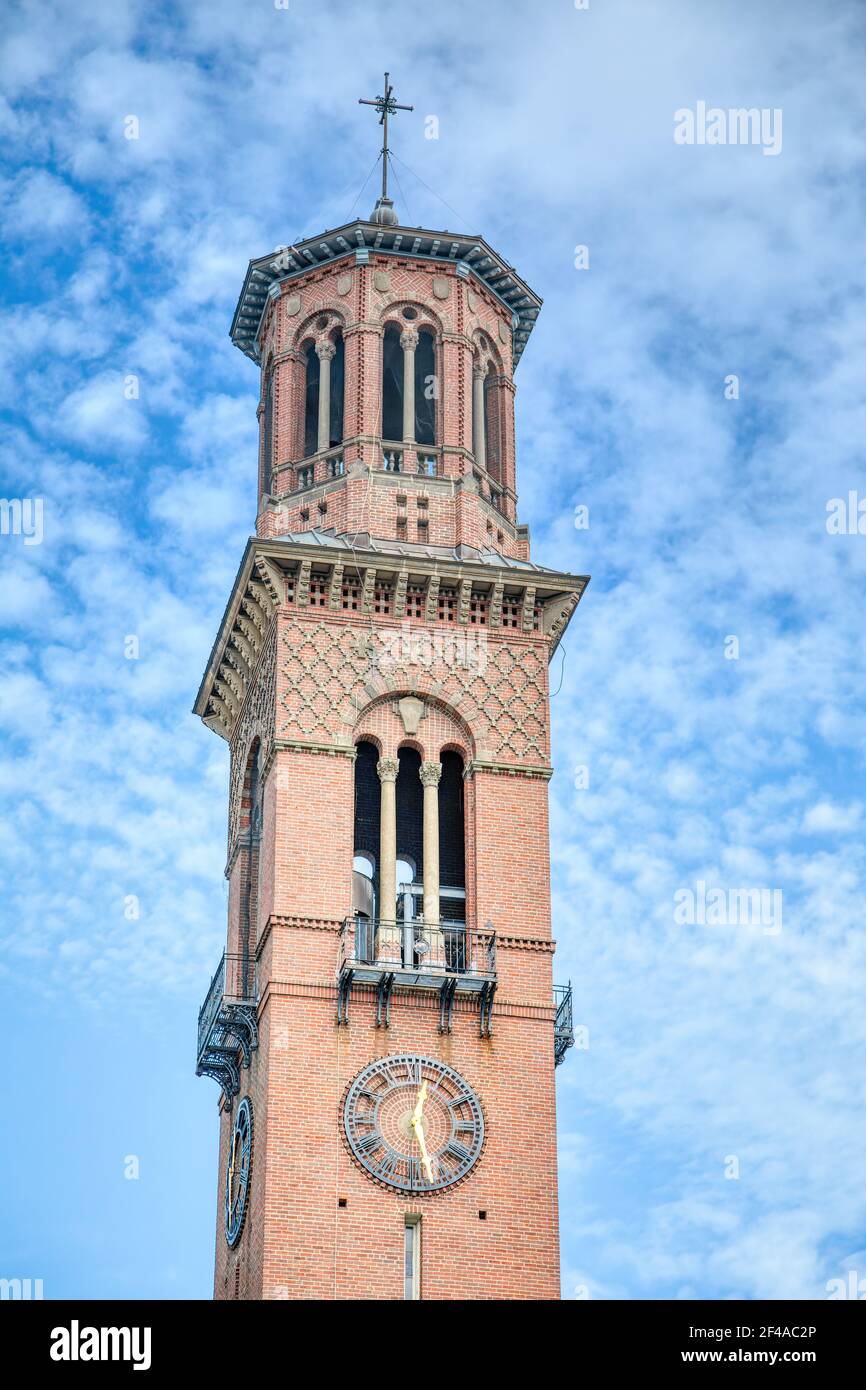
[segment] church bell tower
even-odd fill
[[[260,371],[258,512],[194,707],[230,748],[227,945],[199,1015],[197,1071],[219,1082],[220,1144],[214,1293],[219,1299],[551,1299],[560,1296],[554,1070],[573,1041],[570,986],[553,987],[547,799],[550,763],[548,664],[588,581],[532,562],[528,530],[517,518],[513,377],[541,300],[482,237],[401,226],[387,191],[387,117],[399,109],[386,75],[384,94],[373,101],[384,128],[382,192],[371,215],[250,261],[231,328],[232,339]]]

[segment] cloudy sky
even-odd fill
[[[0,1275],[44,1278],[46,1296],[209,1296],[212,1273],[216,1087],[193,1077],[195,1016],[223,943],[227,750],[189,712],[254,512],[257,373],[226,336],[248,258],[370,211],[378,126],[356,99],[380,92],[384,67],[415,112],[393,123],[401,221],[484,234],[546,300],[518,374],[519,489],[537,560],[594,576],[553,668],[556,777],[551,784],[557,978],[572,978],[583,1046],[559,1072],[564,1295],[569,1298],[826,1297],[827,1281],[866,1267],[863,875],[864,536],[828,532],[828,502],[863,491],[866,359],[862,279],[866,13],[860,1],[750,0],[535,0],[444,0],[430,8],[308,0],[159,4],[113,0],[6,2],[0,43],[3,255],[2,496],[43,500],[42,538],[0,535],[0,756],[4,1085]],[[676,143],[674,113],[700,104],[773,111],[781,145]],[[679,921],[674,904],[700,883],[727,894],[721,921]],[[739,920],[730,895],[759,888],[782,897],[772,925]],[[126,1156],[140,1158],[139,1181],[124,1180]]]

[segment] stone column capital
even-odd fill
[[[397,759],[389,758],[380,758],[377,763],[377,772],[381,782],[388,782],[392,783],[396,782],[399,770],[399,763]]]
[[[419,771],[420,779],[424,787],[433,786],[438,786],[441,778],[442,766],[440,762],[431,761],[427,762],[422,762]]]
[[[400,346],[404,351],[413,351],[418,347],[419,337],[418,331],[413,328],[404,328],[400,335]]]
[[[486,376],[488,371],[488,362],[474,357],[473,362],[473,374],[474,378],[483,380]]]
[[[315,350],[317,355],[321,361],[330,361],[334,358],[336,350],[335,344],[329,338],[316,341]]]

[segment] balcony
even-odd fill
[[[258,1046],[256,966],[246,955],[223,954],[199,1014],[196,1076],[212,1076],[218,1083],[228,1104],[240,1088],[239,1061],[247,1068],[250,1064],[252,1051]]]
[[[341,928],[338,973],[338,1023],[348,1024],[349,1001],[353,984],[373,986],[377,992],[376,1026],[389,1026],[391,997],[394,987],[429,990],[439,995],[439,1032],[451,1032],[454,996],[461,994],[478,1000],[481,1037],[489,1036],[496,983],[495,931],[468,931],[463,924],[449,922],[428,928],[420,921],[383,922],[360,916],[347,919]]]
[[[563,1061],[567,1052],[575,1043],[574,1035],[572,989],[571,983],[565,986],[554,986],[554,1000],[556,1007],[554,1034],[554,1060],[556,1067]]]

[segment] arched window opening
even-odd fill
[[[442,771],[439,786],[440,890],[440,918],[443,923],[465,923],[465,830],[463,760],[457,752],[448,750],[441,754]]]
[[[415,353],[415,441],[421,445],[431,446],[436,443],[435,432],[436,402],[438,390],[434,336],[430,330],[421,328]]]
[[[399,770],[396,785],[397,857],[415,867],[415,884],[420,884],[423,877],[423,788],[420,778],[421,757],[417,750],[403,747],[398,753]]]
[[[269,494],[271,487],[273,460],[273,414],[274,374],[271,369],[267,375],[265,385],[263,429],[263,457],[262,480],[262,494]]]
[[[237,965],[237,979],[231,983],[227,981],[227,988],[237,990],[242,998],[248,997],[252,989],[253,965],[258,926],[259,869],[262,826],[262,811],[259,763],[260,744],[257,739],[249,755],[244,783],[243,798],[246,824],[243,828],[240,862],[240,919],[239,923],[240,949]]]
[[[393,324],[386,327],[383,337],[382,370],[382,439],[393,442],[402,441],[403,435],[403,350],[400,343],[400,329]]]
[[[330,365],[330,424],[329,447],[333,448],[342,443],[344,432],[344,393],[345,371],[345,347],[343,337],[341,333],[334,338],[335,353]]]
[[[305,405],[304,428],[304,457],[308,457],[317,451],[320,368],[319,360],[314,344],[311,340],[305,347]]]
[[[355,796],[354,803],[353,898],[353,913],[356,925],[356,955],[359,960],[373,960],[375,951],[375,924],[379,897],[377,867],[380,837],[381,797],[377,765],[380,753],[374,744],[364,741],[357,744],[354,781]]]
[[[498,395],[497,380],[491,366],[484,381],[484,415],[486,458],[486,468],[491,477],[500,482],[501,455],[498,404]]]

